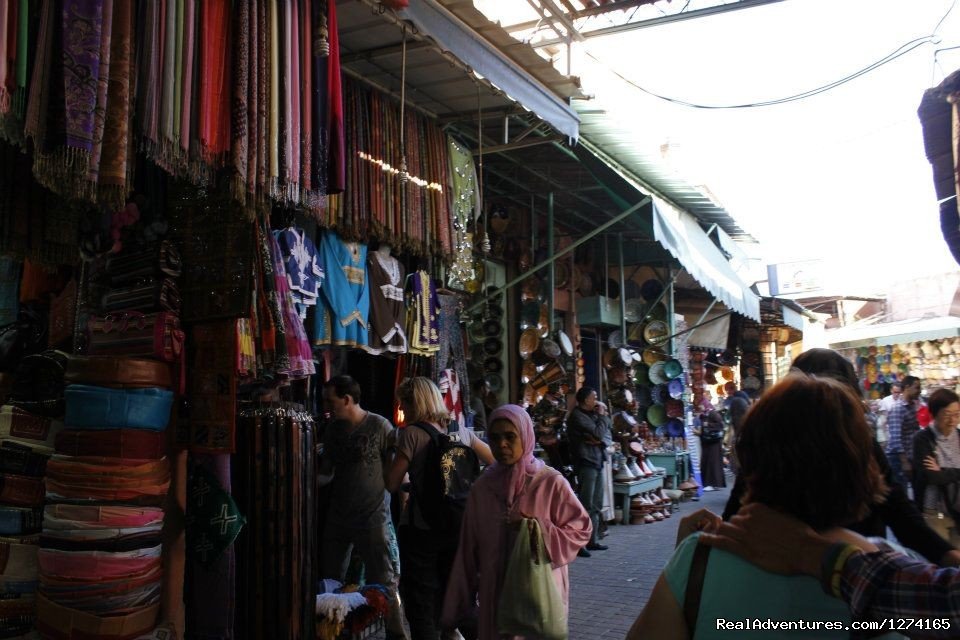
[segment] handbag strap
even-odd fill
[[[689,638],[693,638],[695,633],[697,619],[699,610],[704,579],[711,547],[699,543],[695,546],[684,597],[683,612]]]

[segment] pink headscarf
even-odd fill
[[[520,436],[523,452],[519,461],[513,465],[503,465],[496,462],[490,466],[487,472],[496,478],[502,489],[502,494],[506,499],[506,503],[509,509],[513,506],[515,500],[522,492],[528,477],[534,476],[545,466],[543,461],[536,458],[533,454],[536,440],[532,420],[526,411],[518,405],[506,404],[495,409],[488,417],[488,425],[499,419],[507,420],[515,426]]]

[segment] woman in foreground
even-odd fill
[[[876,550],[875,545],[842,527],[863,518],[871,503],[882,501],[887,489],[874,456],[862,454],[871,451],[872,436],[866,422],[861,402],[841,382],[794,372],[766,393],[746,415],[736,448],[746,486],[745,503],[758,502],[797,517],[832,541],[852,543],[865,550]],[[732,554],[714,548],[707,559],[693,633],[688,628],[683,609],[698,533],[682,541],[661,575],[648,602],[627,636],[628,640],[656,639],[718,638],[753,634],[742,627],[718,628],[718,619],[735,623],[755,619],[820,623],[816,629],[783,631],[757,630],[772,637],[849,638],[851,617],[845,603],[827,595],[817,580],[806,576],[782,576],[768,573]],[[840,622],[839,629],[826,628],[825,622]]]

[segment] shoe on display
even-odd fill
[[[707,486],[703,488],[703,491],[707,492],[708,491],[714,491],[715,489],[715,488],[711,486]]]
[[[586,558],[591,557],[592,554],[585,548],[581,548],[578,552],[578,557],[582,557]]]
[[[609,546],[597,543],[590,543],[585,547],[590,551],[599,551],[608,550]]]

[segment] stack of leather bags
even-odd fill
[[[108,357],[76,357],[71,359],[66,374],[64,429],[55,436],[54,453],[47,465],[46,502],[38,557],[40,576],[37,598],[37,629],[46,637],[62,638],[95,637],[107,640],[122,640],[152,631],[158,622],[163,581],[161,529],[164,521],[164,502],[170,486],[170,468],[166,455],[166,433],[173,401],[170,366],[159,361]]]
[[[66,361],[66,354],[51,351],[28,356],[19,363],[8,403],[0,408],[0,557],[5,559],[0,565],[0,637],[26,636],[33,631],[35,624],[35,605],[39,576],[38,557],[44,498],[44,477],[48,460],[54,449],[55,438],[63,428],[63,371]]]

